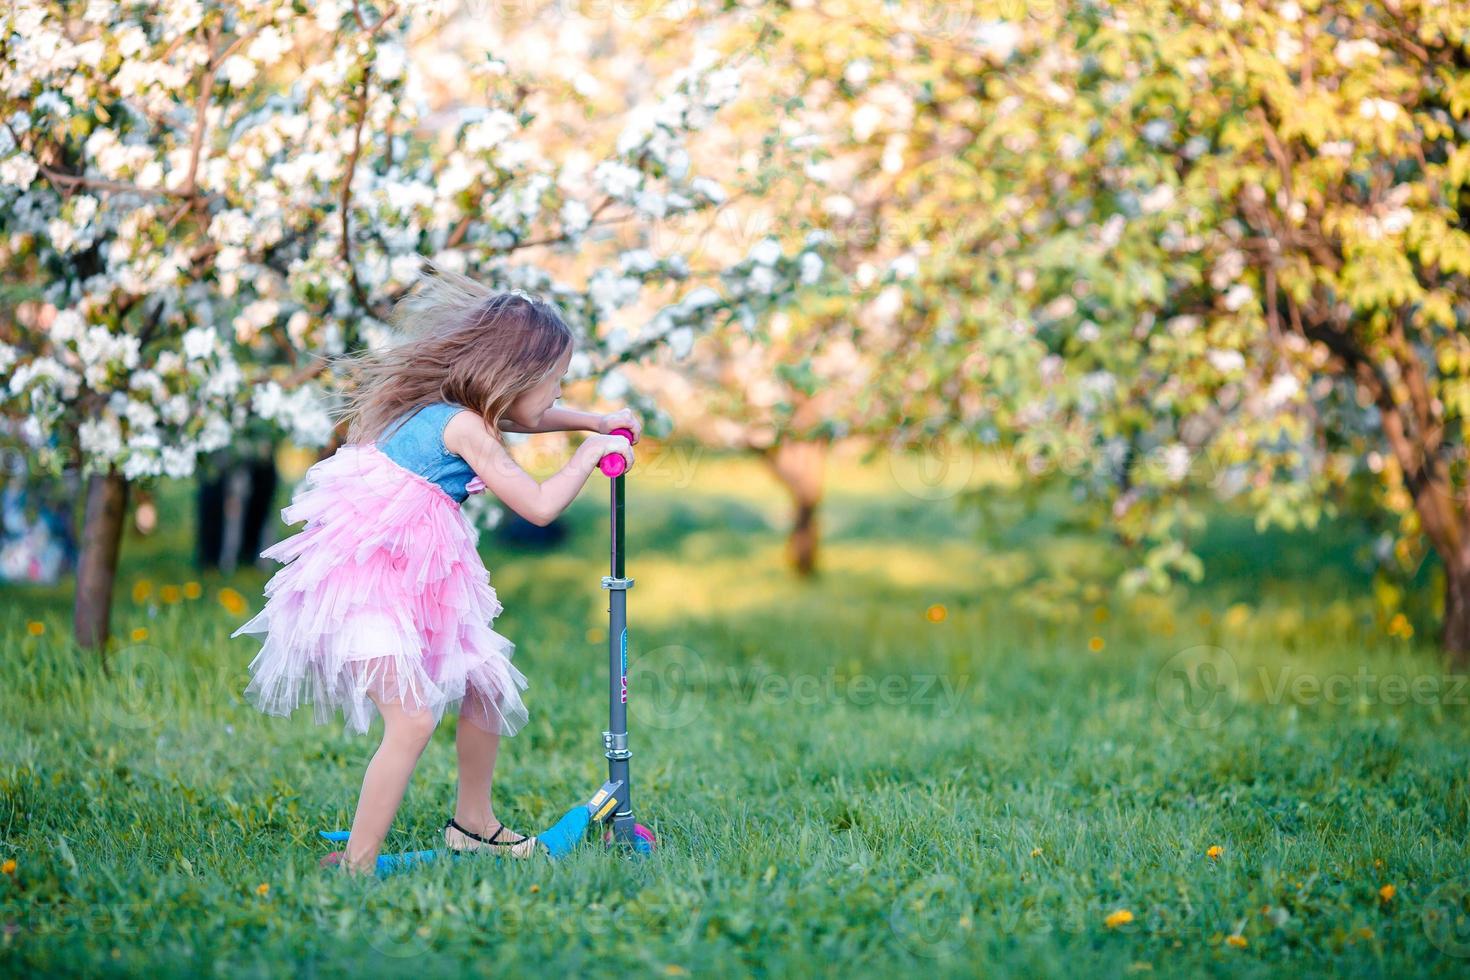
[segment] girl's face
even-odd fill
[[[506,415],[517,423],[529,427],[538,423],[547,411],[561,395],[561,380],[568,370],[572,354],[570,345],[566,352],[544,381],[519,395],[508,409]]]

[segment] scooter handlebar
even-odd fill
[[[616,477],[623,474],[627,466],[626,460],[619,452],[605,454],[599,461],[599,467],[604,474],[609,477]],[[631,430],[626,428],[616,428],[609,434],[625,436],[632,443],[633,435]]]

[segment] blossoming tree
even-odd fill
[[[1121,579],[1127,590],[1204,573],[1191,541],[1203,521],[1196,488],[1245,499],[1263,523],[1313,526],[1332,509],[1364,505],[1386,524],[1383,558],[1408,567],[1432,551],[1443,568],[1443,645],[1462,658],[1470,651],[1470,513],[1463,425],[1469,389],[1470,245],[1463,201],[1470,172],[1470,79],[1465,6],[1412,0],[1384,3],[1151,0],[1133,5],[956,3],[932,10],[852,2],[792,5],[781,17],[784,60],[808,76],[802,89],[838,180],[867,193],[820,198],[845,255],[854,252],[843,224],[856,217],[890,248],[873,250],[879,294],[896,314],[858,342],[883,361],[869,393],[878,432],[929,419],[1010,449],[1033,477],[1057,476],[1109,506],[1112,526],[1141,558]]]
[[[807,248],[699,269],[675,253],[651,262],[627,245],[629,232],[668,214],[718,208],[726,195],[718,181],[692,173],[684,146],[739,94],[740,75],[706,48],[622,125],[604,158],[585,168],[561,167],[534,135],[536,79],[515,76],[493,55],[465,69],[482,88],[478,103],[431,124],[409,51],[418,31],[445,15],[445,4],[222,2],[174,0],[157,8],[95,1],[83,4],[17,2],[0,13],[6,55],[0,76],[0,263],[9,278],[32,283],[34,300],[1,322],[0,362],[8,373],[3,409],[21,419],[39,469],[82,468],[88,487],[74,616],[78,642],[103,646],[129,483],[190,475],[197,459],[248,426],[274,426],[305,445],[332,442],[329,355],[394,340],[383,319],[425,255],[501,286],[541,290],[560,302],[580,337],[574,376],[599,378],[607,395],[621,394],[616,364],[726,318],[750,327],[793,291]],[[593,269],[566,283],[526,255],[601,254]],[[674,294],[632,337],[619,313],[659,286]]]
[[[914,282],[927,304],[908,309],[914,342],[894,358],[892,376],[956,359],[945,326],[957,323],[984,363],[967,380],[984,394],[984,412],[963,424],[1011,443],[1033,473],[1059,475],[1108,501],[1119,534],[1142,547],[1144,560],[1122,580],[1131,589],[1203,573],[1189,541],[1202,519],[1191,486],[1246,498],[1262,523],[1312,526],[1328,510],[1367,500],[1393,523],[1387,554],[1408,563],[1430,548],[1444,567],[1442,643],[1461,658],[1470,650],[1470,555],[1463,428],[1470,363],[1470,239],[1464,226],[1470,87],[1464,44],[1470,17],[1462,6],[1400,0],[1389,5],[1152,1],[1120,10],[1081,3],[1031,9],[1026,21],[978,20],[960,36],[950,63],[984,57],[991,68],[952,75],[951,97],[936,102],[948,120],[933,131],[958,138],[954,165],[972,176],[931,185],[926,226],[943,246],[926,258]],[[915,402],[898,389],[892,404],[911,416]],[[916,391],[920,407],[934,403],[936,383]],[[933,374],[940,385],[958,376],[942,369]]]
[[[1261,522],[1312,526],[1328,510],[1365,498],[1394,523],[1392,555],[1403,561],[1432,548],[1444,568],[1442,643],[1460,659],[1470,652],[1470,556],[1463,418],[1469,406],[1470,238],[1465,229],[1463,197],[1470,172],[1470,78],[1464,45],[1470,14],[1461,6],[1420,3],[1205,4],[1160,0],[1117,15],[1080,7],[1070,17],[1076,48],[1049,51],[1048,78],[1028,71],[1007,94],[1013,111],[986,128],[974,151],[995,172],[1024,175],[1019,194],[1032,208],[1000,267],[1016,289],[1046,350],[1029,404],[1038,437],[1030,447],[1056,461],[1070,443],[1085,448],[1081,470],[1107,487],[1117,521],[1151,550],[1138,583],[1176,571],[1199,575],[1188,533],[1200,520],[1185,489],[1192,477],[1250,501]],[[1012,233],[996,228],[976,243],[1002,242]]]

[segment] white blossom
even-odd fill
[[[228,83],[237,88],[246,86],[253,80],[257,73],[257,66],[249,57],[239,54],[235,54],[226,59],[220,69]]]
[[[559,214],[564,227],[570,233],[579,233],[587,228],[591,219],[591,211],[579,200],[567,200],[563,204]]]
[[[623,200],[637,190],[642,180],[642,174],[634,168],[617,161],[607,160],[598,164],[594,171],[593,176],[599,187],[612,197]]]
[[[680,305],[687,310],[696,311],[720,304],[722,300],[718,292],[709,287],[699,287],[683,298]]]
[[[751,260],[760,265],[768,266],[773,265],[780,259],[782,252],[780,244],[775,238],[768,237],[763,239],[751,250],[750,255]]]
[[[519,128],[517,120],[509,113],[499,108],[487,111],[484,117],[466,127],[464,134],[464,146],[467,151],[474,153],[482,152],[495,148]]]
[[[695,335],[693,329],[686,325],[675,328],[667,336],[668,345],[674,357],[680,360],[684,359],[691,351]]]
[[[778,281],[775,272],[768,266],[761,265],[755,267],[750,271],[747,281],[749,287],[752,292],[764,295],[769,295],[774,293]]]
[[[1183,481],[1188,474],[1191,462],[1191,454],[1187,446],[1178,443],[1174,443],[1166,447],[1163,453],[1163,461],[1164,473],[1169,482],[1177,484]]]
[[[1284,373],[1278,373],[1272,380],[1263,395],[1263,401],[1269,409],[1275,410],[1295,398],[1300,390],[1300,384],[1294,376]]]
[[[1010,57],[1022,39],[1022,31],[1017,24],[1002,20],[983,22],[977,25],[974,34],[977,45],[982,53],[997,61],[1005,61]]]
[[[1254,290],[1247,283],[1236,283],[1225,293],[1224,304],[1228,310],[1236,311],[1242,308],[1254,298]]]
[[[1173,185],[1166,183],[1162,183],[1157,185],[1139,199],[1140,208],[1145,213],[1155,213],[1168,207],[1175,200],[1175,191]]]
[[[704,177],[697,177],[691,182],[690,189],[716,204],[723,203],[727,197],[726,193],[719,183],[712,179]]]
[[[802,255],[800,263],[800,282],[809,285],[815,283],[821,276],[824,265],[823,259],[815,253],[807,252]]]
[[[1400,107],[1397,103],[1381,98],[1374,97],[1362,99],[1359,104],[1359,115],[1367,119],[1380,119],[1386,122],[1394,120],[1400,112]]]
[[[170,478],[181,479],[193,476],[196,466],[196,453],[193,449],[186,447],[165,446],[162,450],[162,470],[164,475]]]
[[[30,155],[21,152],[12,155],[0,162],[0,184],[10,185],[24,189],[30,186],[39,171],[39,165]]]
[[[78,433],[81,450],[86,454],[102,460],[109,460],[115,458],[122,448],[122,434],[116,418],[110,415],[105,415],[101,417],[85,419],[79,426]]]
[[[1233,374],[1243,369],[1245,365],[1244,357],[1239,351],[1222,349],[1210,349],[1206,354],[1207,361],[1221,374]]]
[[[182,341],[186,358],[193,360],[209,357],[215,351],[217,340],[217,333],[210,327],[194,327],[184,333]]]
[[[624,273],[640,274],[647,273],[656,267],[658,261],[648,249],[636,249],[622,253],[620,260]]]
[[[1372,39],[1361,38],[1359,39],[1345,39],[1339,40],[1334,49],[1334,57],[1345,66],[1350,66],[1364,57],[1375,58],[1380,54],[1380,48]]]
[[[374,65],[376,71],[380,78],[387,80],[396,80],[401,77],[407,62],[406,52],[402,46],[396,43],[383,43],[378,46],[376,59]]]
[[[622,398],[628,390],[629,385],[627,380],[621,372],[615,368],[605,373],[599,381],[596,387],[596,395],[604,400],[614,401]]]

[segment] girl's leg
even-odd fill
[[[494,815],[492,798],[493,776],[501,736],[478,726],[471,721],[469,716],[485,718],[490,716],[476,700],[481,696],[473,690],[466,696],[457,724],[456,742],[458,761],[458,791],[454,816],[455,822],[475,833],[487,837],[493,834],[500,821]],[[474,846],[474,842],[450,829],[450,844],[457,847]],[[505,851],[513,856],[532,853],[532,841]],[[513,841],[522,835],[508,828],[501,835],[501,841]]]
[[[381,700],[376,694],[371,694],[386,724],[383,739],[367,768],[343,859],[349,871],[373,871],[379,851],[401,803],[412,773],[436,726],[434,714],[426,709],[408,711],[400,703]]]

